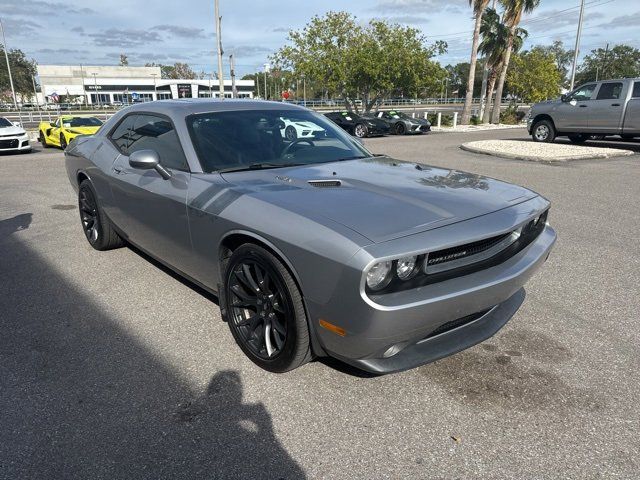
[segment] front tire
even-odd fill
[[[62,150],[65,150],[67,148],[68,144],[66,140],[66,139],[62,133],[60,136],[60,146]]]
[[[81,223],[86,238],[90,245],[95,249],[101,251],[122,247],[124,243],[121,238],[116,232],[110,221],[104,214],[98,203],[97,195],[90,181],[86,179],[80,183],[78,197],[78,201]]]
[[[398,135],[403,135],[406,133],[406,129],[404,124],[400,122],[396,124],[395,129],[395,133]]]
[[[247,243],[237,248],[225,263],[224,290],[224,304],[226,316],[231,332],[236,342],[250,360],[265,370],[280,373],[292,370],[311,360],[311,352],[307,320],[301,293],[290,273],[279,259],[267,250],[254,244]]]
[[[532,137],[533,141],[538,142],[549,143],[553,142],[555,138],[557,133],[554,126],[553,122],[547,119],[543,119],[535,124],[532,129]]]
[[[46,138],[43,132],[41,131],[40,130],[39,140],[43,148],[49,148],[49,144],[47,143]]]
[[[364,124],[359,123],[355,125],[354,130],[354,135],[358,138],[362,138],[366,137],[367,133],[367,128]]]
[[[287,140],[292,141],[296,140],[297,138],[297,134],[296,130],[293,126],[289,125],[285,130],[285,136]]]

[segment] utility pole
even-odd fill
[[[219,90],[221,99],[224,99],[224,91],[223,62],[222,58],[223,52],[222,46],[221,31],[221,18],[219,14],[219,0],[214,0],[215,2],[216,31],[217,43],[218,74]]]
[[[264,66],[264,70],[265,74],[264,79],[264,86],[265,100],[268,100],[268,96],[267,79],[267,75],[269,71],[270,67],[271,66],[267,63],[265,63]]]
[[[575,77],[579,52],[580,40],[582,29],[583,22],[585,1],[581,0],[581,4],[579,17],[578,28],[576,38],[574,56],[572,68],[571,78],[570,85],[570,91],[574,90]]]
[[[94,78],[94,89],[97,101],[98,101],[98,104],[101,108],[101,101],[99,93],[98,95],[97,82],[97,73],[91,73],[91,74]]]
[[[306,106],[306,77],[303,73],[301,76],[303,80],[303,106],[307,107]]]
[[[88,101],[85,84],[85,78],[84,73],[83,66],[84,65],[80,64],[81,76],[83,95],[83,102],[85,107],[88,107]]]
[[[15,109],[18,110],[17,99],[16,94],[13,82],[10,64],[8,54],[8,48],[5,37],[4,28],[0,18],[0,30],[2,33],[2,42],[4,50],[10,84]]]
[[[34,94],[35,101],[37,108],[37,110],[40,111],[40,107],[37,95],[37,93],[35,81],[35,77],[33,76],[32,75],[32,79]]]
[[[234,56],[232,53],[229,57],[230,65],[230,73],[232,84],[232,98],[237,98],[237,93],[235,71],[235,65]]]
[[[602,69],[602,78],[605,79],[606,79],[605,73],[606,69],[606,62],[608,54],[609,47],[609,43],[607,43],[604,55]],[[596,77],[596,81],[598,80]]]
[[[254,82],[257,89],[257,97],[260,98],[260,85],[259,76],[259,72],[256,72],[255,79],[255,81]]]

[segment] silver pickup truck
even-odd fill
[[[535,142],[553,142],[557,136],[566,136],[574,143],[582,143],[594,136],[620,135],[622,138],[629,139],[640,136],[640,78],[599,81],[588,83],[564,95],[558,100],[543,102],[534,105],[529,112],[527,122],[528,130]]]

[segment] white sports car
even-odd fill
[[[30,151],[32,147],[29,142],[29,136],[23,128],[11,122],[4,117],[0,117],[0,152],[10,151],[23,152]]]
[[[314,123],[306,121],[294,121],[284,118],[282,120],[284,125],[281,129],[281,133],[283,137],[290,141],[300,138],[308,138],[323,137],[326,135],[326,131],[322,128]]]

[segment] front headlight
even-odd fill
[[[403,280],[407,280],[412,277],[416,270],[417,256],[413,256],[409,257],[400,258],[397,262],[396,273],[399,279]]]
[[[393,263],[392,261],[383,261],[372,266],[367,273],[367,277],[366,282],[368,287],[372,290],[380,290],[384,288],[388,285],[392,278],[391,274]]]

